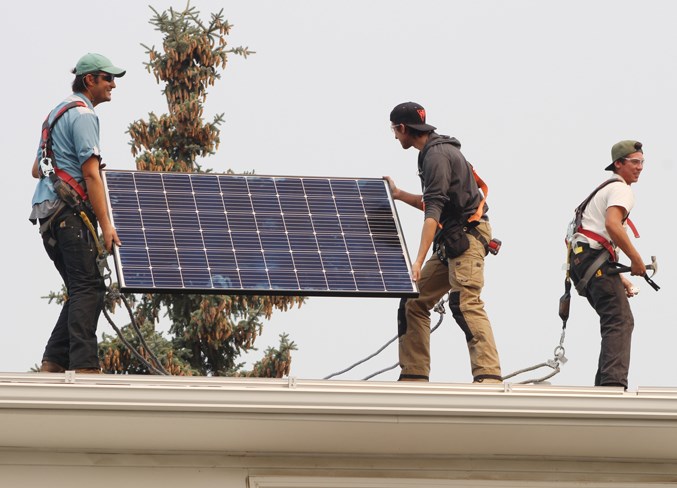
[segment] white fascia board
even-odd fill
[[[73,375],[69,383],[64,374],[0,374],[0,408],[38,408],[136,411],[233,412],[287,414],[340,414],[416,416],[421,415],[457,415],[477,417],[576,418],[628,419],[677,419],[677,389],[656,389],[625,392],[619,388],[565,387],[517,385],[479,385],[328,381],[285,379],[160,377],[116,375]]]
[[[77,450],[115,452],[205,452],[412,456],[493,456],[677,460],[677,390],[667,389],[628,392],[615,388],[572,388],[548,386],[426,384],[227,378],[206,378],[47,374],[0,374],[0,448]]]

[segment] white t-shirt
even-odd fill
[[[606,219],[606,212],[609,207],[616,206],[623,207],[626,211],[627,216],[634,206],[635,200],[634,195],[630,187],[621,177],[617,175],[618,182],[611,183],[599,190],[589,203],[584,211],[581,224],[582,228],[600,235],[610,241],[610,237],[606,229],[605,223]],[[574,236],[574,242],[588,242],[591,248],[596,249],[601,249],[602,245],[595,241],[577,232]],[[627,230],[627,224],[623,223],[623,227]]]

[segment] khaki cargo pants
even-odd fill
[[[443,264],[435,254],[424,264],[418,284],[419,288],[419,296],[414,299],[408,299],[404,305],[404,313],[399,313],[399,357],[401,369],[400,380],[428,380],[430,369],[430,311],[446,293],[450,291],[449,305],[455,320],[465,334],[470,358],[471,369],[474,381],[479,382],[486,380],[501,380],[501,372],[498,354],[491,326],[480,296],[484,283],[484,246],[473,235],[468,234],[470,246],[461,256],[448,260],[448,265]],[[491,240],[491,228],[488,222],[481,222],[477,228],[487,242]]]

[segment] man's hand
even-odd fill
[[[388,182],[391,194],[394,200],[399,200],[415,208],[422,210],[423,206],[422,195],[412,194],[398,188],[395,184],[391,177],[385,176],[382,178]]]
[[[417,283],[420,277],[420,274],[423,263],[422,262],[417,260],[412,265],[412,280]]]
[[[384,176],[383,178],[388,182],[391,194],[392,194],[393,199],[399,199],[400,194],[400,190],[399,189],[396,185],[393,179],[389,176]]]
[[[115,228],[110,227],[106,230],[102,229],[102,233],[104,241],[104,247],[108,253],[112,253],[112,245],[114,244],[118,247],[122,245]]]
[[[636,289],[632,283],[626,278],[622,275],[620,275],[621,279],[622,282],[625,289],[626,295],[629,298],[634,297],[636,294]]]

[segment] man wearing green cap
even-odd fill
[[[33,177],[39,179],[33,198],[30,219],[34,224],[39,222],[44,247],[63,279],[67,292],[67,297],[43,354],[40,372],[62,372],[69,369],[84,373],[100,373],[96,334],[98,318],[102,310],[105,288],[97,266],[96,238],[78,212],[62,200],[55,191],[55,184],[72,178],[73,184],[84,196],[87,217],[94,227],[100,226],[105,248],[110,252],[113,244],[122,245],[109,219],[100,171],[101,157],[99,146],[99,121],[93,107],[110,100],[112,91],[116,86],[115,79],[126,74],[124,70],[113,65],[109,59],[99,54],[89,53],[82,57],[72,71],[75,76],[72,86],[73,93],[51,111],[43,127],[43,136],[32,170]],[[56,174],[60,180],[53,180]]]
[[[631,275],[641,276],[646,273],[646,268],[638,252],[633,245],[627,233],[628,217],[635,200],[630,185],[638,181],[644,165],[642,143],[632,140],[624,140],[615,144],[611,151],[611,163],[605,169],[614,173],[614,177],[601,185],[585,205],[580,226],[573,235],[570,259],[570,275],[579,292],[584,295],[600,317],[601,337],[601,348],[595,382],[595,386],[621,386],[627,389],[632,334],[634,322],[628,299],[637,293],[631,282],[619,274],[607,273],[614,267],[612,263],[617,261],[618,248],[631,260]]]

